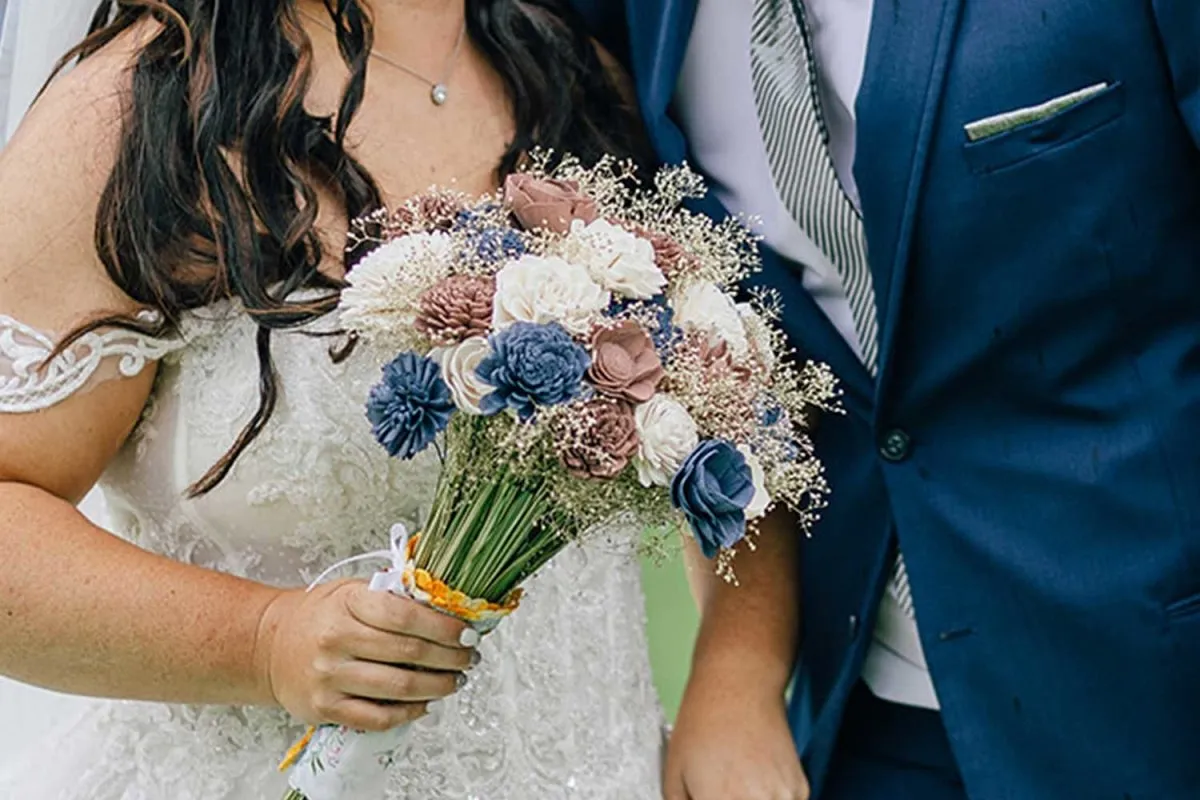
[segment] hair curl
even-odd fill
[[[349,74],[335,117],[313,116],[303,106],[313,75],[313,49],[293,0],[103,0],[94,14],[87,37],[63,57],[58,66],[88,59],[137,25],[153,20],[154,32],[136,56],[118,153],[99,205],[94,244],[110,278],[135,302],[161,312],[153,323],[143,317],[107,316],[89,321],[60,344],[63,349],[90,330],[115,326],[159,337],[176,329],[183,313],[227,298],[239,301],[257,324],[260,394],[257,411],[225,455],[188,490],[193,497],[214,489],[271,418],[278,395],[271,353],[272,331],[297,327],[335,309],[342,283],[320,273],[322,251],[316,228],[319,187],[333,194],[351,220],[382,205],[381,192],[370,174],[346,147],[346,134],[363,100],[373,39],[372,16],[365,0],[324,0]],[[561,0],[466,0],[467,33],[504,81],[515,117],[515,134],[498,166],[502,175],[513,172],[523,155],[538,146],[567,152],[591,162],[606,153],[636,158],[644,155],[636,119],[574,12]],[[301,287],[327,290],[308,303],[289,300]],[[345,253],[347,272],[361,254]]]

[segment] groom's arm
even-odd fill
[[[785,691],[791,676],[798,644],[800,623],[798,569],[800,535],[792,515],[779,511],[763,522],[756,551],[740,553],[735,563],[739,586],[713,578],[711,562],[689,564],[695,594],[701,603],[702,621],[689,682],[670,744],[664,778],[664,796],[670,800],[806,800],[809,788],[796,752],[786,716]]]
[[[1188,126],[1195,142],[1200,148],[1200,3],[1196,0],[1153,0],[1152,4],[1163,49],[1171,72],[1176,103],[1181,115]]]
[[[717,577],[712,563],[703,557],[695,543],[689,540],[685,553],[690,584],[701,614],[702,622],[693,661],[692,682],[724,683],[745,678],[766,695],[782,699],[793,669],[799,638],[798,534],[794,516],[782,510],[763,521],[756,550],[741,552],[734,563],[739,584],[733,585]]]

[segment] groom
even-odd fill
[[[761,216],[765,266],[760,281],[782,294],[788,333],[809,356],[829,363],[842,379],[846,415],[823,419],[817,440],[833,492],[830,506],[791,570],[780,545],[739,560],[742,589],[716,589],[705,604],[701,642],[667,768],[668,797],[695,800],[804,797],[808,789],[767,738],[746,747],[740,739],[773,729],[773,681],[754,672],[756,662],[776,663],[797,622],[804,631],[788,715],[815,796],[824,800],[1181,800],[1200,797],[1200,6],[1196,0],[873,0],[774,0],[576,0],[606,44],[627,60],[652,141],[664,163],[688,160],[705,172],[715,190],[705,210]],[[761,598],[797,580],[800,603],[774,611]]]

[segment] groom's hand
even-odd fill
[[[726,674],[717,686],[699,676],[689,686],[668,748],[664,778],[664,800],[809,800],[810,788],[794,746],[782,697],[761,697],[761,691],[731,686]]]

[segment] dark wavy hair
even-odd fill
[[[161,312],[156,321],[120,315],[95,319],[74,332],[60,347],[99,327],[115,326],[159,337],[176,329],[182,313],[229,297],[238,300],[256,322],[261,391],[258,409],[225,456],[188,490],[193,497],[215,488],[270,419],[278,395],[271,355],[272,331],[296,327],[334,309],[341,284],[318,271],[322,253],[316,230],[319,186],[334,194],[350,220],[381,206],[381,194],[373,178],[345,147],[346,134],[363,99],[373,32],[367,0],[324,0],[349,74],[335,118],[313,116],[302,105],[312,78],[313,54],[294,0],[103,0],[94,14],[87,38],[64,56],[58,67],[90,58],[123,33],[151,19],[156,24],[152,37],[136,56],[118,155],[99,204],[94,243],[109,276],[133,301]],[[579,20],[563,0],[466,0],[467,34],[504,80],[515,116],[515,135],[498,165],[502,176],[514,170],[523,156],[536,146],[574,153],[587,163],[606,153],[642,160],[637,122]],[[317,301],[300,303],[287,300],[299,288],[327,289]],[[361,254],[345,253],[347,272]]]

